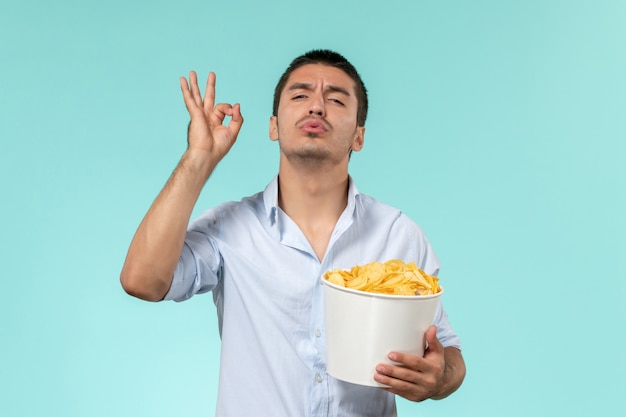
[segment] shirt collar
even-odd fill
[[[275,224],[277,220],[278,204],[278,176],[277,174],[266,187],[263,193],[263,197],[265,209],[265,212],[271,225]],[[349,176],[348,200],[346,209],[353,213],[357,201],[360,201],[360,194],[351,176]]]

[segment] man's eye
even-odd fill
[[[300,94],[302,95],[297,95],[293,97],[294,100],[298,100],[306,98],[306,95]]]
[[[340,100],[336,98],[329,98],[329,101],[342,105],[344,105],[344,103]]]

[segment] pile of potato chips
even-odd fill
[[[423,270],[419,269],[414,262],[406,263],[400,260],[390,260],[384,263],[374,262],[360,266],[355,266],[349,270],[335,269],[325,273],[325,279],[336,285],[357,290],[376,293],[399,295],[425,295],[436,294],[441,291],[437,277],[426,274]]]

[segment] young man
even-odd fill
[[[321,276],[326,270],[391,259],[413,261],[428,273],[437,274],[440,265],[421,229],[399,211],[359,193],[347,170],[350,153],[363,149],[368,95],[358,73],[344,57],[332,51],[315,50],[295,59],[280,80],[275,91],[273,115],[270,119],[270,138],[280,146],[280,172],[262,193],[211,209],[188,226],[190,215],[205,182],[235,141],[243,122],[239,104],[215,103],[215,74],[209,74],[204,100],[199,91],[196,74],[191,71],[189,83],[181,77],[181,89],[191,120],[188,131],[188,148],[168,182],[143,219],[130,246],[121,275],[122,286],[131,295],[153,301],[165,299],[184,300],[195,294],[212,291],[217,309],[222,343],[217,416],[395,416],[395,393],[413,401],[444,398],[459,387],[466,373],[458,339],[440,305],[433,325],[425,335],[429,346],[423,358],[391,351],[390,357],[398,366],[381,364],[373,372],[373,378],[391,388],[366,387],[336,380],[325,372],[325,341]],[[222,125],[227,115],[232,118],[227,125]]]

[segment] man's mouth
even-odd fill
[[[321,119],[313,118],[308,118],[300,124],[300,129],[308,133],[325,133],[328,129]]]

